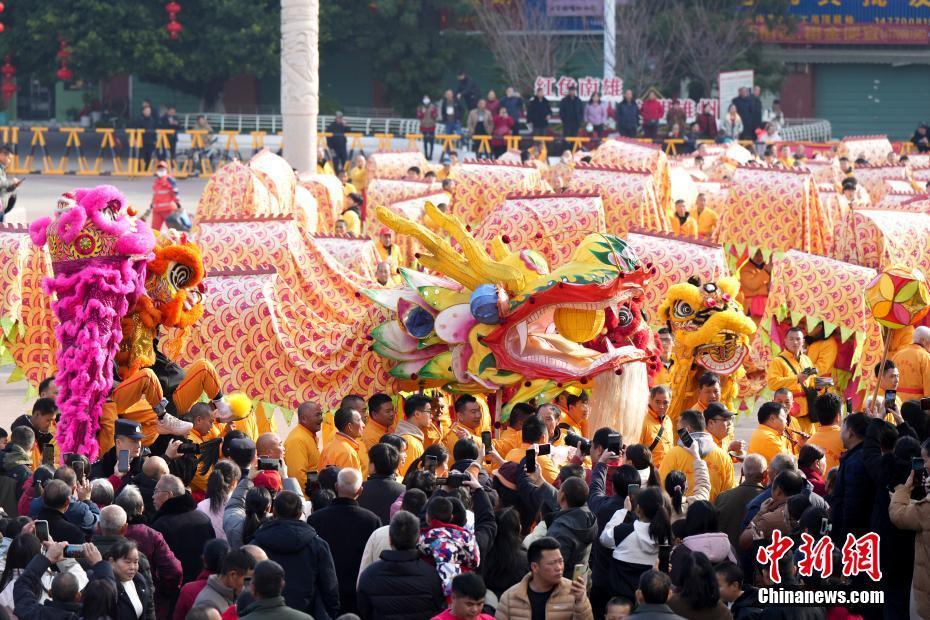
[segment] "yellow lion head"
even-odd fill
[[[720,375],[729,375],[740,367],[749,350],[750,336],[757,330],[754,322],[746,316],[736,298],[740,285],[736,278],[726,277],[713,282],[702,283],[694,279],[670,287],[658,313],[672,331],[675,341],[676,356],[692,358],[693,362],[706,369]]]

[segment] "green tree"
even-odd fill
[[[10,3],[4,15],[7,29],[0,39],[0,54],[11,53],[19,73],[53,81],[58,65],[55,55],[61,38],[67,41],[72,54],[68,63],[76,77],[96,81],[122,74],[135,74],[149,81],[169,86],[200,97],[205,106],[212,105],[222,94],[222,86],[232,76],[238,74],[266,75],[279,72],[280,22],[280,4],[278,0],[180,0],[183,9],[177,18],[185,28],[177,40],[172,40],[165,29],[168,19],[163,3],[132,0],[31,0],[23,3]]]

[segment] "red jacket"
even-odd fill
[[[180,592],[174,611],[173,620],[183,620],[191,609],[197,597],[206,586],[209,574],[206,570],[202,570],[197,580],[183,585]]]
[[[28,515],[30,502],[38,496],[35,493],[35,486],[33,482],[33,476],[31,475],[23,484],[23,490],[18,502],[17,508],[19,515]]]
[[[643,123],[654,122],[658,122],[664,115],[664,108],[661,102],[657,99],[653,100],[647,99],[642,104],[640,112],[643,122]]]
[[[153,190],[152,207],[153,211],[159,213],[172,212],[177,208],[178,198],[178,194],[176,182],[168,175],[163,177],[156,177],[153,183]]]
[[[494,117],[494,126],[492,143],[499,144],[504,144],[504,136],[511,135],[514,121],[509,115],[504,116],[498,115]]]

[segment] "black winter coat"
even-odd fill
[[[434,567],[420,557],[416,550],[391,550],[382,551],[379,560],[365,569],[358,582],[358,606],[360,615],[368,620],[428,620],[445,609],[445,599],[442,589],[442,584]]]
[[[196,510],[196,505],[189,492],[183,495],[166,500],[152,522],[151,527],[161,533],[169,547],[181,564],[183,571],[183,583],[187,583],[196,579],[202,568],[202,553],[206,542],[216,537],[212,522],[206,513]]]
[[[550,103],[544,98],[532,97],[529,102],[526,115],[528,122],[532,124],[534,129],[544,128],[548,126],[548,118],[552,113],[552,109]]]
[[[329,506],[310,515],[306,522],[316,530],[318,536],[328,543],[332,555],[339,586],[340,614],[357,613],[355,598],[360,562],[367,542],[373,531],[381,526],[381,521],[373,512],[359,506],[355,500],[344,498],[336,498]]]
[[[833,524],[831,533],[835,544],[840,547],[845,543],[847,534],[852,533],[858,537],[870,530],[870,522],[876,490],[876,486],[868,472],[863,454],[863,444],[860,444],[842,454],[831,504]]]
[[[395,500],[405,491],[405,487],[392,476],[375,475],[370,476],[364,483],[361,494],[358,499],[359,506],[372,512],[380,519],[382,524],[390,524],[390,509]]]
[[[339,616],[339,587],[332,555],[328,543],[318,535],[315,529],[304,521],[289,519],[275,519],[262,524],[256,532],[252,541],[266,552],[270,559],[280,564],[288,575],[299,575],[298,579],[286,580],[283,595],[288,607],[310,614],[317,620],[326,620]]]
[[[43,604],[39,603],[37,593],[40,588],[42,575],[52,566],[45,556],[40,554],[32,558],[13,586],[13,592],[15,603],[14,613],[21,620],[79,620],[81,616],[81,604],[56,602],[49,600]]]
[[[46,520],[48,523],[49,532],[51,539],[59,542],[66,541],[70,544],[83,544],[86,540],[85,534],[80,528],[66,520],[63,514],[57,510],[43,506],[36,516],[36,520]]]
[[[109,561],[101,561],[94,566],[92,572],[92,579],[109,579],[116,585],[118,595],[117,602],[117,620],[135,620],[139,618],[154,618],[154,609],[153,594],[141,573],[137,573],[132,580],[139,598],[142,605],[142,612],[140,616],[136,616],[134,607],[121,582],[116,578]]]

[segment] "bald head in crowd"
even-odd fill
[[[284,459],[284,446],[280,437],[275,433],[269,432],[259,436],[256,442],[257,457],[262,457],[280,460]]]
[[[142,471],[145,476],[157,480],[162,476],[170,473],[169,468],[166,462],[162,457],[156,456],[149,456],[143,461]]]

